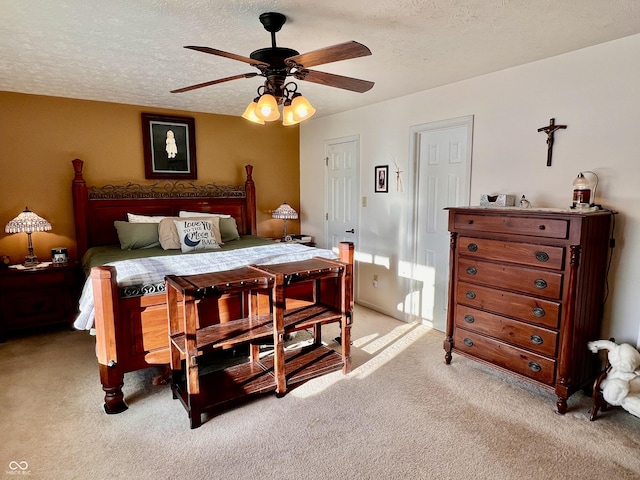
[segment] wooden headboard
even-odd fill
[[[240,235],[257,235],[255,185],[252,178],[253,166],[245,165],[246,180],[243,186],[219,186],[214,183],[199,185],[185,181],[160,181],[147,185],[129,183],[122,185],[87,186],[82,174],[84,162],[78,158],[72,161],[75,174],[72,184],[72,191],[78,258],[82,258],[87,249],[93,246],[116,244],[119,242],[114,224],[116,220],[127,220],[127,214],[178,216],[179,210],[231,214],[236,220]]]

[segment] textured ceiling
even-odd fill
[[[158,107],[199,112],[240,115],[261,84],[262,77],[237,80],[179,94],[170,94],[170,90],[227,76],[258,70],[238,61],[184,49],[184,45],[208,46],[244,56],[271,44],[270,35],[258,21],[259,14],[269,11],[283,12],[289,19],[277,36],[277,45],[305,52],[354,39],[368,46],[374,55],[315,67],[313,69],[374,81],[374,89],[362,94],[300,81],[299,89],[316,107],[320,116],[374,103],[639,33],[640,29],[640,0],[305,0],[257,1],[219,0],[0,0],[0,90]]]

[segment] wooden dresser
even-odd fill
[[[461,207],[449,209],[449,230],[451,234],[449,300],[445,345],[445,363],[450,364],[453,352],[473,358],[554,391],[557,396],[557,411],[563,415],[567,409],[567,398],[578,389],[589,387],[598,372],[597,358],[587,350],[587,342],[599,338],[613,212],[604,210],[584,213],[546,209]]]

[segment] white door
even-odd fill
[[[325,232],[327,248],[337,247],[341,241],[348,241],[356,243],[358,223],[358,205],[359,191],[358,182],[359,160],[359,142],[358,137],[349,137],[341,139],[332,140],[325,142],[325,152],[326,172],[325,176],[326,194],[326,228]]]
[[[445,331],[448,300],[448,269],[450,238],[448,227],[448,212],[445,207],[469,205],[470,190],[473,117],[461,118],[412,127],[413,171],[414,184],[413,188],[414,236],[413,294],[412,311],[425,323],[440,331]]]

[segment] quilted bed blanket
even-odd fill
[[[121,292],[126,296],[128,292],[134,291],[138,294],[156,294],[164,291],[164,279],[166,275],[186,275],[229,270],[252,264],[259,265],[276,264],[310,259],[314,257],[337,259],[337,255],[331,250],[314,248],[294,243],[277,243],[227,251],[216,251],[187,255],[151,257],[125,260],[108,263],[116,268],[116,278]],[[93,329],[95,314],[92,284],[90,276],[84,285],[79,304],[79,313],[74,323],[74,327],[79,330],[89,330]]]

